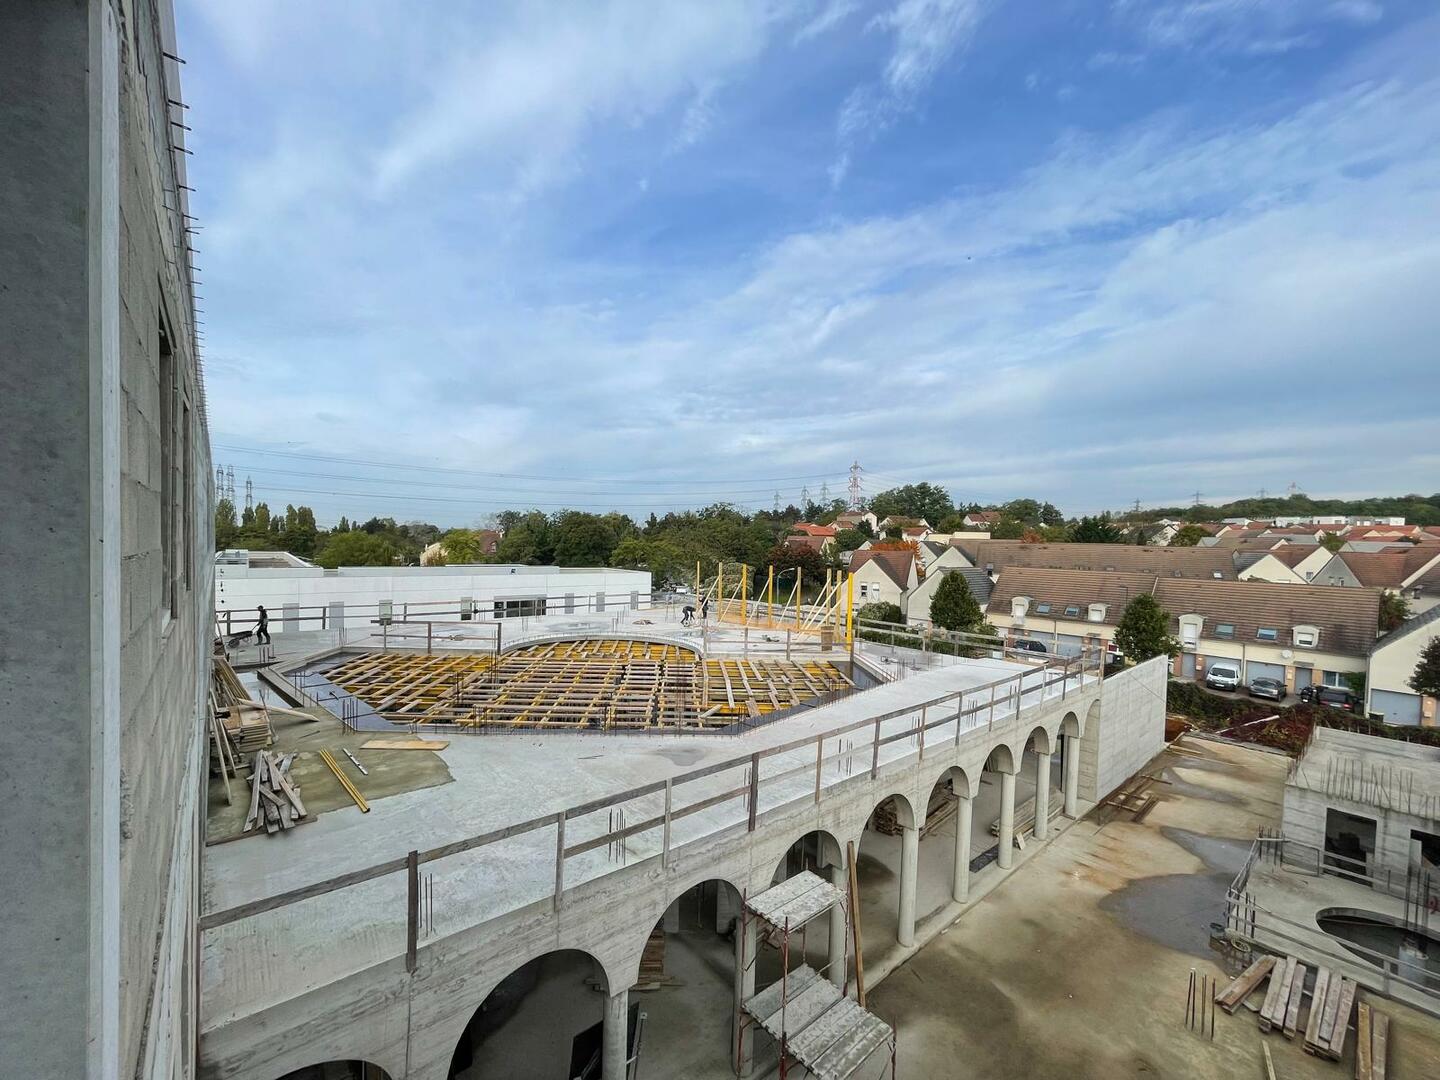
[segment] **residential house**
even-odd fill
[[[798,522],[792,528],[792,534],[786,537],[783,542],[788,547],[807,547],[822,554],[826,553],[834,545],[837,528],[832,525],[820,525],[803,522]]]
[[[958,545],[971,563],[995,575],[1012,566],[1105,572],[1135,572],[1177,577],[1235,581],[1237,575],[1230,553],[1224,549],[1192,547],[1157,547],[1128,544],[1031,543],[1020,541],[990,540]]]
[[[919,544],[928,538],[931,534],[930,530],[927,526],[921,525],[916,526],[901,528],[901,539]]]
[[[1126,572],[1104,573],[1012,567],[1002,573],[988,604],[989,621],[1010,635],[1038,640],[1062,655],[1078,652],[1082,644],[1110,646],[1126,604],[1140,592],[1150,592],[1170,615],[1171,630],[1183,647],[1173,666],[1174,675],[1202,680],[1209,665],[1219,661],[1235,661],[1246,681],[1263,676],[1278,678],[1292,694],[1313,683],[1345,687],[1347,674],[1364,671],[1378,630],[1380,589],[1308,589],[1282,584],[1178,578]]]
[[[1305,580],[1281,556],[1281,552],[1292,552],[1302,556],[1309,555],[1305,551],[1287,546],[1283,546],[1272,551],[1236,551],[1232,556],[1239,580],[1246,581],[1252,580],[1288,584],[1306,584]]]
[[[901,607],[904,595],[915,588],[919,580],[914,550],[879,550],[872,548],[854,552],[848,568],[854,579],[854,598],[857,605],[880,602],[891,603]]]
[[[909,529],[922,528],[928,533],[932,527],[925,519],[920,518],[892,515],[884,518],[878,524],[877,535],[888,536],[892,534],[900,535],[903,530]]]
[[[846,529],[858,529],[863,524],[868,527],[872,534],[878,535],[879,529],[879,523],[875,514],[867,510],[862,511],[848,511],[838,516],[834,523],[837,530]]]
[[[983,569],[961,565],[944,565],[936,564],[928,570],[925,578],[916,587],[905,594],[900,606],[907,623],[922,626],[931,626],[930,605],[936,590],[944,579],[952,573],[961,574],[983,610],[989,602],[993,587],[990,577]]]
[[[975,511],[964,515],[962,521],[967,529],[990,531],[1003,520],[1003,514],[999,511]]]
[[[968,567],[972,565],[960,549],[950,543],[927,539],[919,542],[918,546],[923,569],[927,574],[936,568],[953,567]]]
[[[1412,546],[1407,550],[1394,549],[1374,552],[1342,551],[1333,554],[1311,580],[1312,584],[1343,587],[1376,587],[1405,597],[1413,610],[1424,611],[1440,602],[1440,545],[1425,544]]]
[[[1440,636],[1440,605],[1432,605],[1425,611],[1411,618],[1375,643],[1368,658],[1366,686],[1366,712],[1382,714],[1386,723],[1400,725],[1436,726],[1440,719],[1437,715],[1437,698],[1416,694],[1409,684],[1423,650],[1433,640]]]

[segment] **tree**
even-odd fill
[[[933,524],[942,520],[955,511],[950,494],[942,487],[926,482],[917,484],[906,485],[879,493],[870,500],[869,508],[879,520],[889,516],[922,518]]]
[[[550,565],[554,563],[554,547],[550,522],[544,513],[537,510],[520,515],[506,510],[498,515],[502,522],[508,521],[505,534],[499,544],[496,555],[496,562],[536,565]]]
[[[616,531],[610,522],[597,515],[574,511],[563,513],[553,528],[554,558],[557,565],[575,567],[607,566],[618,541]]]
[[[1328,551],[1333,553],[1339,551],[1344,545],[1346,541],[1342,536],[1332,532],[1324,532],[1320,540],[1320,544]]]
[[[995,539],[1012,539],[1017,540],[1022,538],[1026,530],[1026,526],[1021,522],[1009,519],[1003,519],[989,528],[990,538]]]
[[[764,558],[764,563],[775,567],[777,580],[785,573],[793,579],[792,569],[798,569],[801,573],[803,581],[812,584],[823,583],[827,568],[827,562],[821,553],[808,546],[795,545],[791,546],[781,543],[772,548]],[[751,564],[757,570],[760,564]]]
[[[972,633],[985,623],[984,613],[962,574],[953,571],[944,574],[942,581],[936,588],[931,600],[929,612],[933,625],[952,631]]]
[[[1169,546],[1176,547],[1189,547],[1198,545],[1199,541],[1209,535],[1207,530],[1193,523],[1182,526],[1171,539]]]
[[[216,502],[214,523],[215,539],[217,551],[233,547],[240,528],[237,523],[235,505],[231,500],[222,498]]]
[[[898,605],[888,602],[872,602],[861,606],[855,613],[856,620],[866,622],[882,622],[900,624],[904,622],[903,614]]]
[[[843,552],[856,550],[870,538],[859,528],[853,529],[840,529],[834,538],[836,550]],[[868,522],[861,522],[865,525],[868,531]]]
[[[1083,516],[1071,531],[1071,541],[1078,543],[1118,543],[1123,541],[1123,533],[1113,522],[1108,511],[1096,516]]]
[[[1440,635],[1431,638],[1422,650],[1416,668],[1409,681],[1409,687],[1418,694],[1434,697],[1440,697]]]
[[[454,528],[443,534],[439,541],[442,548],[443,564],[464,564],[481,562],[484,555],[482,540],[476,531],[463,528]]]
[[[1150,593],[1140,593],[1127,604],[1115,633],[1115,643],[1122,653],[1133,662],[1140,662],[1162,654],[1172,657],[1179,653],[1179,643],[1169,632],[1169,615]]]
[[[380,566],[393,565],[397,555],[395,547],[384,537],[360,531],[348,531],[343,533],[332,533],[317,554],[316,560],[322,567],[333,569],[342,566]]]
[[[1411,616],[1411,609],[1404,597],[1398,594],[1387,591],[1381,593],[1379,615],[1379,628],[1382,634],[1389,633],[1397,628]]]

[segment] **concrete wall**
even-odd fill
[[[1324,849],[1328,810],[1332,808],[1376,822],[1376,849],[1370,857],[1370,872],[1388,869],[1402,880],[1412,861],[1411,829],[1434,832],[1437,826],[1433,821],[1366,803],[1358,802],[1287,784],[1283,794],[1282,831],[1286,839]]]
[[[0,438],[7,467],[0,471],[0,548],[7,583],[0,600],[0,693],[8,722],[0,728],[0,788],[16,811],[0,819],[0,899],[9,994],[0,1022],[6,1063],[33,1077],[185,1076],[193,1056],[200,769],[204,747],[199,719],[208,673],[210,625],[210,457],[192,335],[179,214],[164,97],[181,95],[161,48],[174,51],[170,11],[146,1],[71,0],[66,3],[6,5],[0,12],[0,329]],[[162,400],[160,346],[162,311],[173,343],[172,388]],[[161,520],[173,527],[170,558],[164,554]]]
[[[1164,707],[1168,662],[1162,655],[1105,679],[1102,704],[1086,719],[1085,734],[1081,742],[1080,785],[1081,798],[1095,803],[1121,786],[1164,748]]]

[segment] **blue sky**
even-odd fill
[[[1293,482],[1315,496],[1440,490],[1440,10],[1425,0],[789,0],[556,4],[196,3],[180,6],[206,325],[207,380],[215,456],[272,504],[310,503],[321,520],[377,514],[463,525],[507,505],[648,511],[725,499],[754,507],[842,489],[852,459],[867,468],[867,491],[922,478],[946,484],[959,501],[1046,498],[1069,512],[1276,492]]]

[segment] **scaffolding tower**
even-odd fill
[[[778,1042],[780,1053],[779,1077],[785,1080],[796,1065],[818,1080],[838,1080],[885,1075],[874,1071],[877,1052],[883,1051],[888,1058],[890,1080],[895,1078],[896,1035],[894,1029],[848,996],[848,973],[843,985],[835,985],[825,967],[818,972],[805,962],[804,933],[807,925],[839,904],[845,912],[846,937],[853,935],[853,915],[841,890],[807,869],[744,901],[738,933],[753,937],[756,945],[766,941],[780,949],[781,979],[741,1002],[740,1029],[756,1023]],[[800,965],[790,969],[791,936],[800,935]],[[749,957],[750,964],[758,963],[759,948],[751,950],[742,936],[740,955]]]

